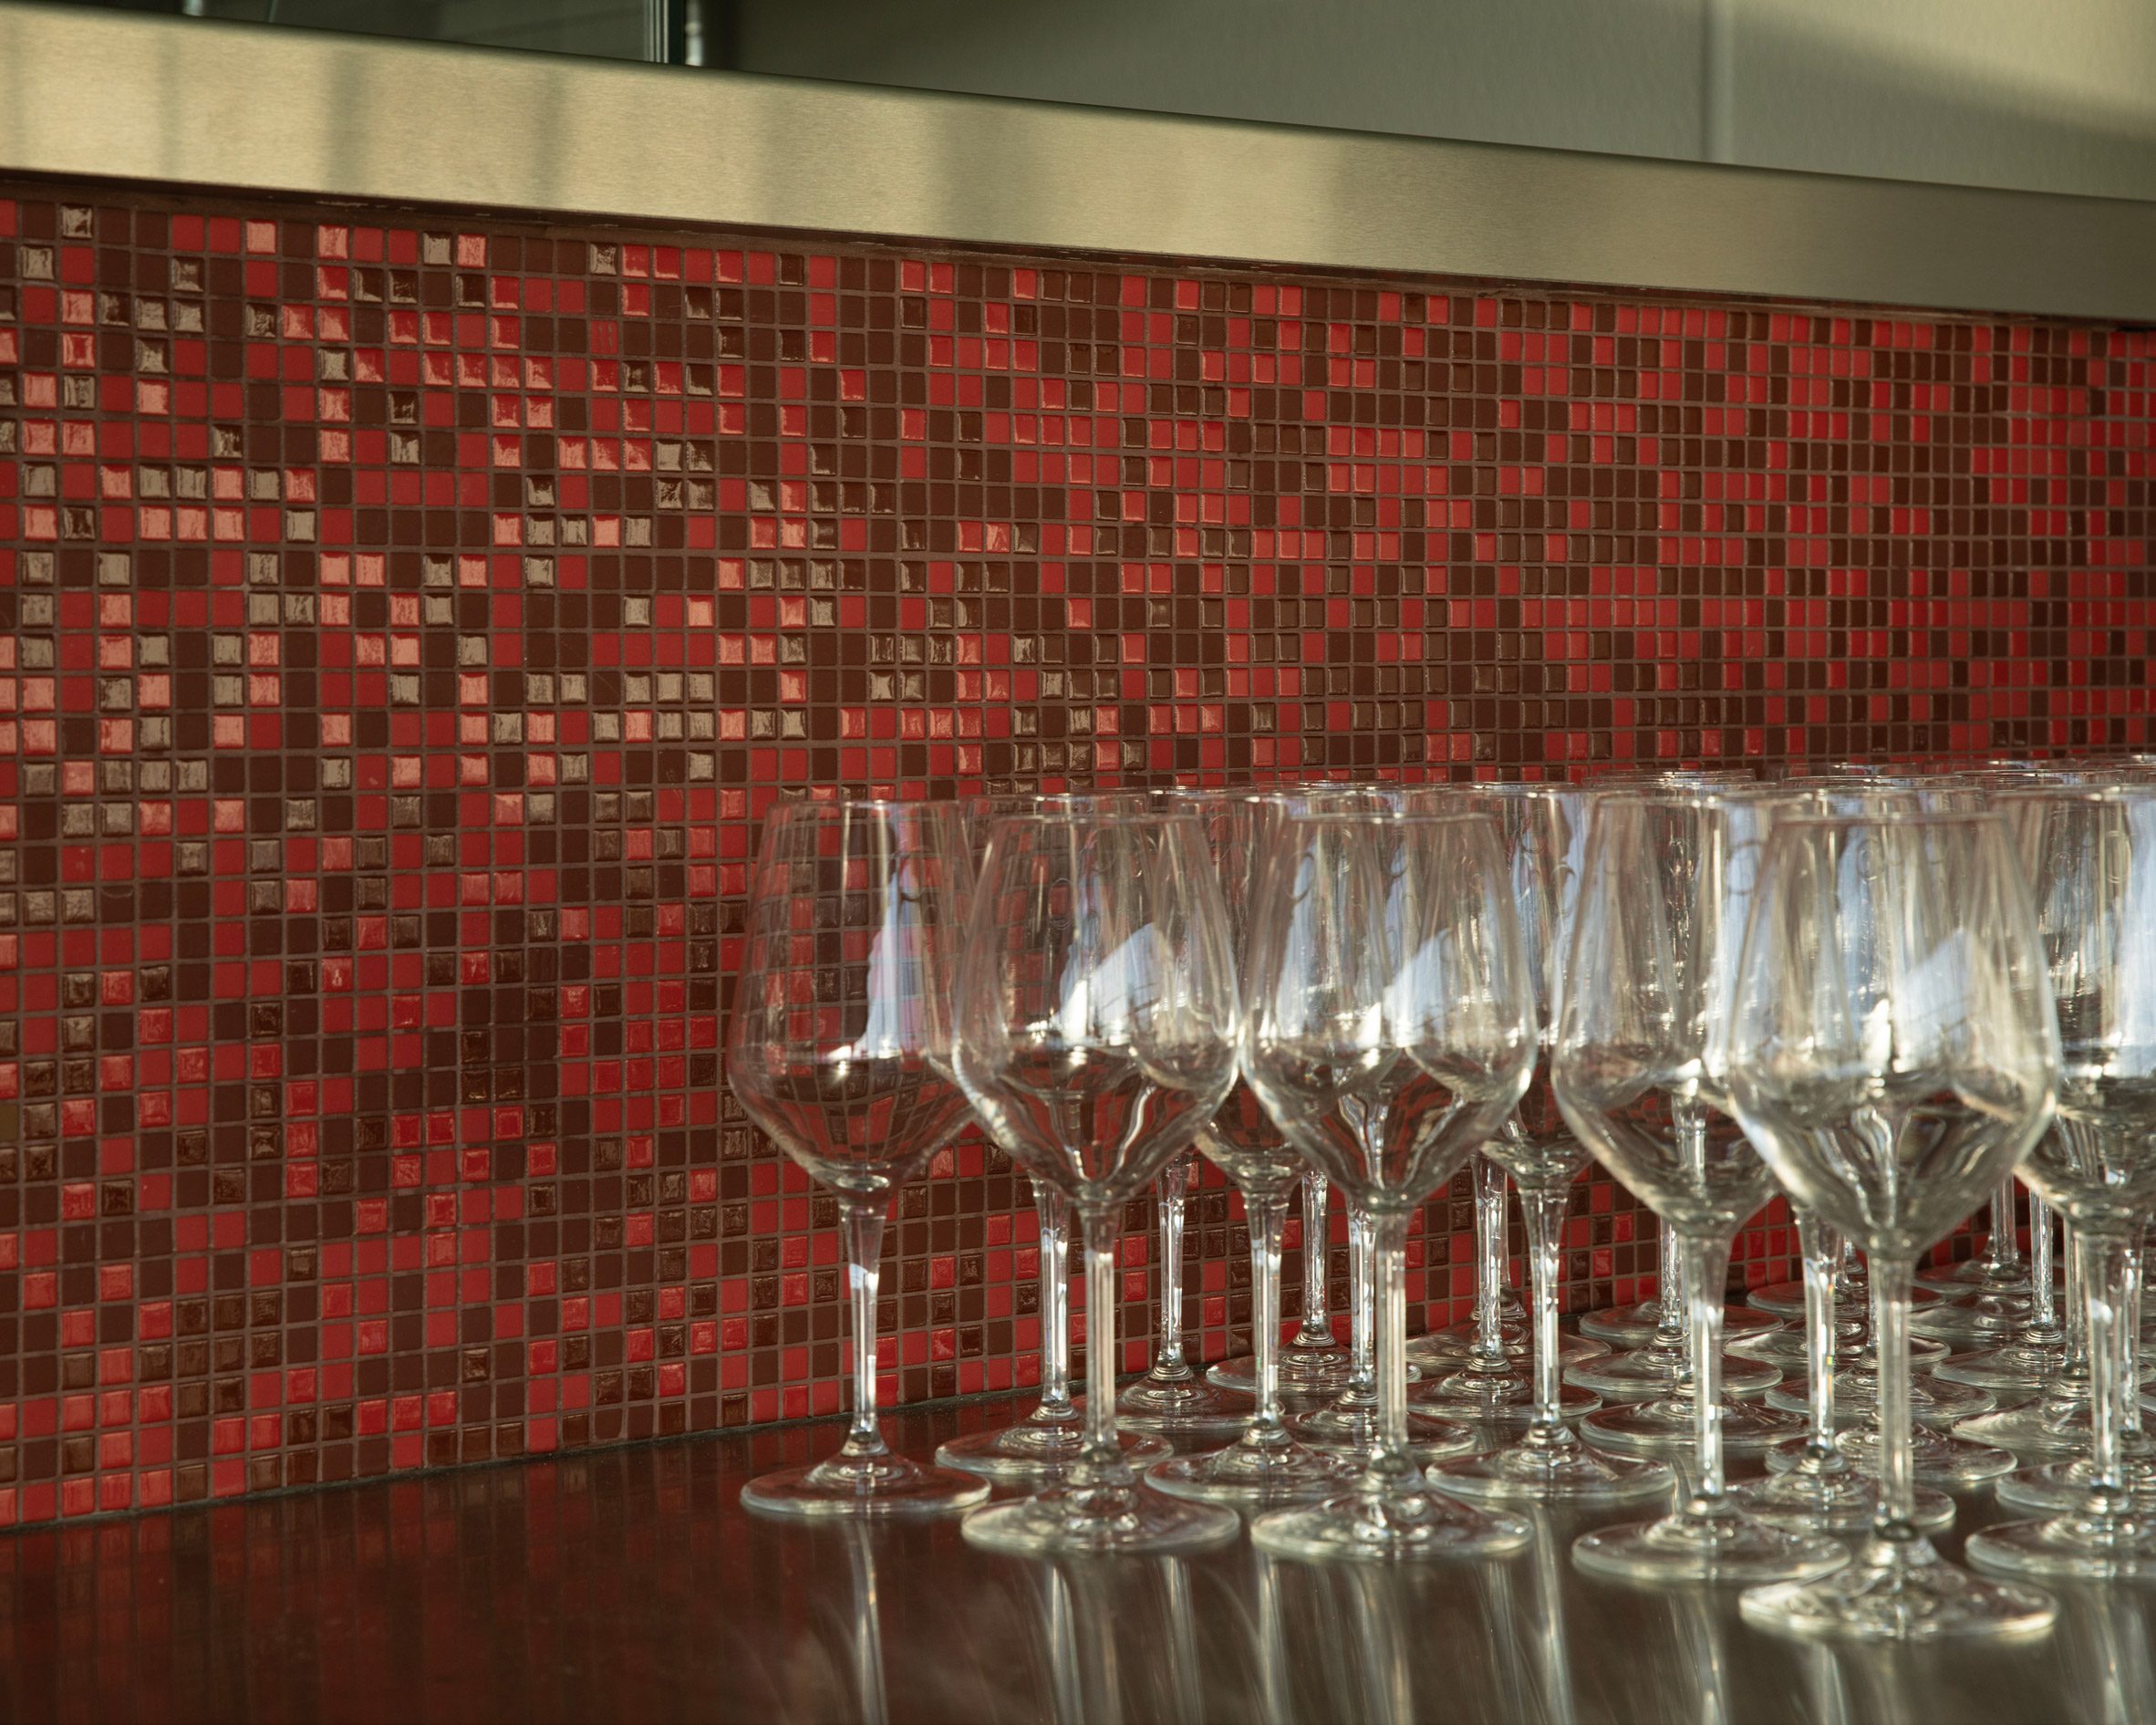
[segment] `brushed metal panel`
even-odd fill
[[[0,2],[0,169],[678,223],[742,224],[1318,265],[2138,320],[2156,318],[2156,204],[1834,177],[1182,118],[663,68]]]

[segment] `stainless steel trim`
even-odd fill
[[[1339,267],[2156,321],[2156,203],[1947,187],[1220,121],[674,69],[0,2],[0,169],[397,202],[427,202],[649,222],[751,225]]]

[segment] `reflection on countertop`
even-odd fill
[[[1801,1645],[1757,1633],[1738,1621],[1735,1591],[1634,1589],[1579,1574],[1568,1554],[1577,1532],[1633,1512],[1539,1518],[1537,1543],[1509,1561],[1385,1570],[1278,1562],[1243,1543],[1201,1559],[1029,1563],[970,1551],[951,1522],[866,1528],[770,1523],[738,1509],[739,1486],[755,1471],[827,1450],[838,1429],[823,1425],[575,1455],[0,1539],[1,1711],[13,1720],[597,1720],[1045,1721],[1047,1725],[1443,1720],[1628,1725],[1634,1721],[2080,1721],[2113,1725],[2156,1720],[2150,1648],[2156,1595],[2124,1588],[2065,1590],[2058,1630],[2032,1647],[1900,1650]],[[911,1453],[1008,1417],[1007,1404],[986,1403],[901,1415],[890,1435]],[[1964,1498],[1960,1533],[1991,1517],[1988,1502]]]

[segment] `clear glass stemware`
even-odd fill
[[[1520,1196],[1530,1244],[1529,1288],[1535,1340],[1531,1411],[1524,1433],[1497,1452],[1442,1463],[1437,1477],[1446,1488],[1470,1498],[1600,1504],[1630,1502],[1663,1495],[1674,1482],[1673,1470],[1660,1461],[1599,1453],[1586,1445],[1568,1420],[1560,1380],[1559,1310],[1563,1226],[1570,1189],[1591,1159],[1560,1112],[1550,1084],[1548,1059],[1565,986],[1565,968],[1584,850],[1588,798],[1578,791],[1545,784],[1484,787],[1456,800],[1456,805],[1492,815],[1505,845],[1512,888],[1536,998],[1539,1035],[1536,1069],[1527,1092],[1484,1152],[1511,1176]]]
[[[1197,1136],[1197,1148],[1236,1184],[1243,1198],[1251,1244],[1252,1333],[1256,1406],[1236,1441],[1219,1450],[1161,1460],[1146,1473],[1151,1485],[1178,1496],[1251,1505],[1338,1491],[1357,1473],[1353,1460],[1310,1449],[1293,1439],[1283,1419],[1280,1381],[1281,1252],[1289,1196],[1305,1167],[1303,1157],[1273,1123],[1257,1096],[1239,1076],[1226,1100]],[[1283,811],[1279,801],[1246,794],[1184,794],[1182,800],[1203,827],[1225,909],[1231,948],[1239,961],[1248,941],[1253,878]]]
[[[1915,1522],[1907,1302],[1914,1261],[2021,1159],[2049,1122],[2058,1075],[2058,1046],[2042,959],[2021,876],[2004,828],[1987,815],[1787,820],[1768,842],[1722,1057],[1730,1105],[1794,1201],[1856,1238],[1869,1258],[1880,1368],[1880,1500],[1871,1535],[1848,1570],[1818,1580],[1753,1589],[1741,1601],[1747,1621],[1794,1633],[1901,1640],[2022,1637],[2047,1631],[2057,1615],[2048,1595],[2012,1583],[1994,1583],[1944,1560]]]
[[[958,1511],[986,1498],[988,1483],[964,1473],[922,1466],[888,1450],[877,1420],[876,1305],[883,1231],[896,1192],[968,1123],[964,1096],[950,1073],[954,991],[970,865],[963,828],[954,804],[803,801],[783,804],[767,817],[754,866],[727,1046],[728,1084],[750,1117],[816,1181],[836,1192],[845,1242],[853,1329],[853,1409],[848,1433],[837,1454],[811,1466],[758,1477],[742,1489],[744,1506],[781,1515],[903,1516]]]
[[[1726,1486],[1722,1376],[1724,1292],[1734,1235],[1768,1195],[1768,1172],[1710,1087],[1709,1037],[1725,1020],[1761,835],[1779,806],[1762,797],[1725,804],[1684,790],[1601,797],[1593,811],[1553,1061],[1554,1093],[1567,1122],[1597,1159],[1648,1205],[1680,1237],[1692,1355],[1695,1473],[1670,1516],[1589,1533],[1574,1544],[1575,1562],[1591,1571],[1640,1581],[1736,1581],[1820,1574],[1847,1562],[1842,1547],[1829,1538],[1759,1522],[1730,1500]]]
[[[2057,1125],[2025,1164],[2025,1179],[2070,1221],[2079,1241],[2086,1293],[2092,1438],[2089,1476],[2082,1500],[2052,1519],[2000,1522],[1971,1537],[1968,1557],[1990,1571],[2089,1580],[2156,1580],[2156,1521],[2132,1487],[2124,1449],[2128,1405],[2137,1399],[2138,1320],[2132,1316],[2137,1256],[2156,1200],[2156,792],[2136,789],[2078,791],[2047,787],[2002,795],[2035,899],[2056,1002],[2063,1063]]]
[[[952,1438],[938,1449],[937,1464],[975,1473],[1002,1485],[1036,1487],[1053,1481],[1077,1459],[1084,1445],[1085,1420],[1071,1392],[1071,1212],[1068,1201],[1053,1185],[1035,1176],[1029,1179],[1037,1221],[1037,1305],[1040,1332],[1039,1393],[1035,1406],[1016,1424]],[[969,851],[977,876],[990,834],[998,820],[1012,815],[1049,812],[1073,817],[1093,813],[1142,813],[1149,805],[1143,794],[1107,792],[1095,794],[1014,793],[970,797],[963,805]],[[1126,1430],[1118,1435],[1127,1461],[1141,1466],[1172,1452],[1166,1439]]]
[[[1030,811],[998,821],[987,846],[960,966],[954,1069],[989,1134],[1019,1166],[1062,1191],[1076,1211],[1083,1235],[1087,1284],[1085,1448],[1058,1481],[1027,1500],[982,1506],[964,1522],[967,1541],[990,1549],[1035,1554],[1190,1551],[1232,1540],[1239,1522],[1231,1509],[1167,1498],[1138,1482],[1114,1428],[1117,1262],[1124,1211],[1167,1159],[1187,1146],[1225,1099],[1234,1078],[1235,984],[1223,907],[1197,821],[1187,814]]]
[[[1407,1449],[1405,1259],[1413,1212],[1497,1126],[1523,1093],[1534,1057],[1532,992],[1493,826],[1487,818],[1322,815],[1288,819],[1268,854],[1252,914],[1241,1044],[1241,1072],[1285,1136],[1363,1210],[1373,1231],[1380,1429],[1355,1490],[1314,1504],[1270,1511],[1252,1525],[1259,1547],[1286,1556],[1395,1559],[1516,1550],[1532,1536],[1524,1522],[1461,1506],[1431,1490]]]

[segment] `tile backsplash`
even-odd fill
[[[720,1081],[727,976],[757,815],[784,787],[844,784],[924,795],[1038,783],[1577,772],[1601,763],[2123,746],[2149,742],[2151,337],[2084,326],[696,232],[661,233],[30,182],[0,187],[0,1524],[834,1411],[843,1399],[844,1301],[833,1209],[741,1119]],[[1032,1381],[1034,1227],[1021,1180],[969,1138],[904,1197],[886,1260],[886,1389],[914,1400]],[[1581,1184],[1565,1271],[1572,1307],[1633,1297],[1653,1272],[1653,1221],[1603,1177]],[[1248,1342],[1241,1224],[1216,1180],[1194,1213],[1189,1325],[1208,1356]],[[1432,1322],[1465,1314],[1469,1210],[1463,1186],[1425,1213],[1415,1292]],[[1770,1217],[1739,1248],[1751,1281],[1787,1273],[1789,1231]],[[1142,1361],[1148,1246],[1132,1238],[1123,1333]]]

